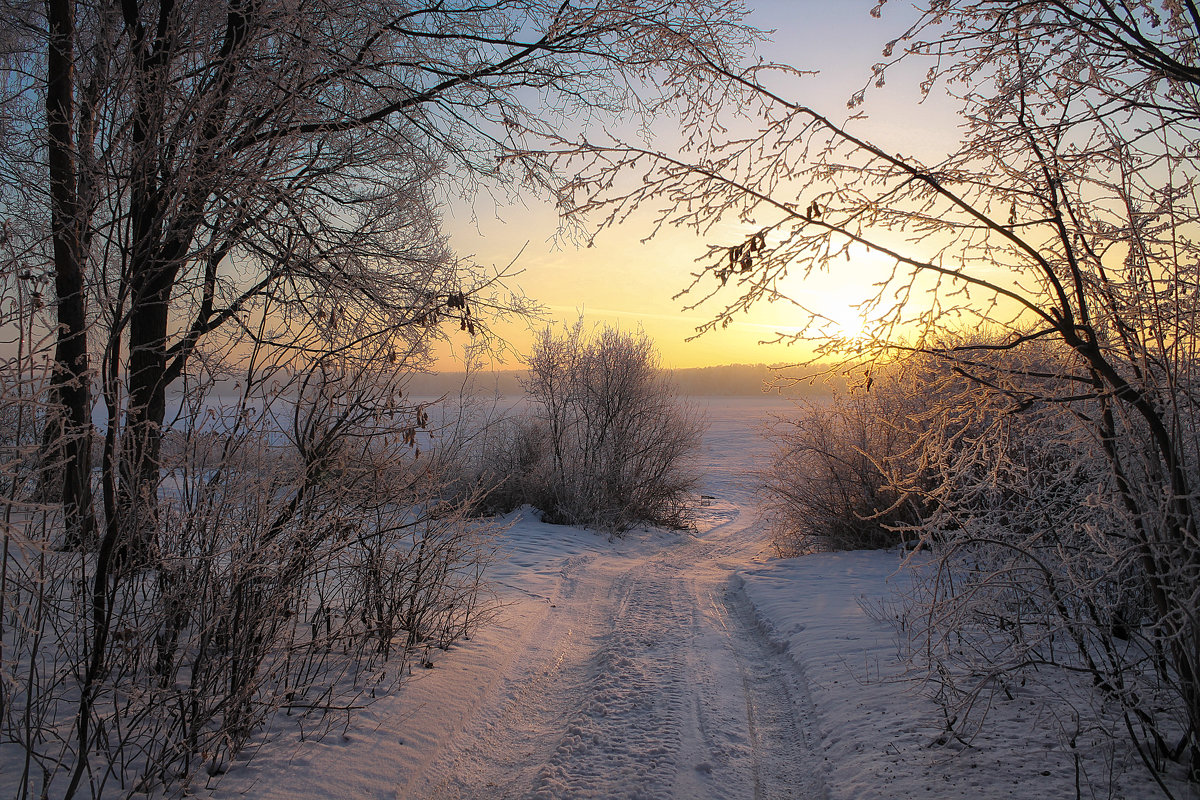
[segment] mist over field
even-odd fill
[[[666,370],[682,395],[701,397],[750,397],[769,396],[814,398],[827,397],[846,383],[827,379],[821,367],[774,367],[763,364],[734,364]],[[521,382],[527,375],[527,371],[514,369],[472,374],[461,372],[443,372],[413,375],[408,379],[407,388],[414,396],[433,397],[457,394],[465,388],[516,398],[524,393]]]

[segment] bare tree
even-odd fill
[[[272,709],[327,690],[366,669],[365,642],[382,658],[432,643],[449,643],[479,617],[486,535],[462,516],[478,499],[449,492],[439,471],[412,461],[425,412],[404,400],[399,375],[426,364],[431,342],[448,327],[485,335],[489,316],[516,308],[497,275],[455,255],[440,228],[446,200],[485,183],[494,191],[547,190],[558,178],[526,141],[581,119],[631,113],[645,118],[679,105],[716,62],[731,62],[755,37],[732,0],[691,3],[433,2],[96,2],[12,0],[0,15],[3,236],[4,324],[16,332],[0,401],[19,423],[4,453],[4,562],[0,572],[0,640],[7,670],[0,694],[5,736],[24,752],[24,769],[12,779],[19,795],[134,792],[187,776],[208,756],[215,771]],[[94,396],[103,402],[102,516],[91,506],[90,443]],[[58,496],[29,497],[30,435],[39,428],[42,482]]]
[[[725,63],[753,37],[727,1],[652,6],[523,2],[378,4],[369,9],[324,3],[249,4],[233,3],[47,5],[48,47],[55,68],[44,73],[36,58],[19,52],[12,57],[30,70],[24,91],[36,96],[42,73],[53,79],[46,124],[53,127],[55,236],[60,245],[56,273],[67,281],[74,262],[91,277],[105,331],[96,340],[112,422],[123,434],[108,450],[114,463],[106,516],[136,550],[153,549],[133,532],[153,525],[155,477],[168,388],[181,376],[200,342],[232,329],[266,296],[314,318],[337,309],[313,305],[314,287],[341,286],[393,313],[392,324],[417,324],[435,314],[449,315],[471,330],[481,323],[465,302],[476,282],[435,245],[436,214],[415,207],[438,205],[437,181],[468,188],[479,178],[545,189],[555,178],[523,143],[529,134],[549,132],[566,119],[627,109],[652,115],[709,71],[702,53]],[[421,302],[387,293],[398,275],[439,261],[459,279]],[[84,362],[63,351],[60,384],[86,389]],[[87,352],[79,319],[64,328],[64,346]],[[64,285],[60,314],[78,318],[69,304],[86,292]],[[25,39],[36,42],[37,16],[26,13]],[[654,74],[656,83],[626,80]]]
[[[1183,719],[1182,743],[1169,751],[1187,760],[1192,780],[1200,779],[1200,625],[1195,608],[1200,570],[1200,528],[1195,501],[1200,443],[1196,403],[1198,222],[1196,128],[1200,117],[1199,12],[1192,2],[1070,0],[1021,3],[954,0],[925,4],[919,21],[886,47],[869,80],[881,88],[897,62],[930,59],[923,91],[945,90],[957,98],[965,122],[957,149],[929,164],[861,135],[855,115],[844,122],[775,91],[796,71],[775,64],[721,72],[742,89],[734,104],[742,116],[728,139],[697,132],[692,151],[681,154],[615,145],[606,150],[560,141],[550,147],[580,167],[581,177],[561,195],[567,213],[603,212],[602,225],[618,220],[633,206],[662,204],[660,221],[711,231],[718,220],[741,220],[746,236],[712,246],[691,290],[725,302],[706,329],[720,325],[762,299],[793,300],[805,335],[813,335],[822,310],[785,296],[780,282],[791,273],[810,274],[865,251],[893,262],[860,310],[874,322],[866,343],[824,339],[818,355],[862,354],[883,362],[905,352],[925,353],[993,392],[1014,412],[1034,410],[1075,420],[1099,443],[1109,479],[1104,490],[1129,526],[1114,533],[1133,543],[1150,606],[1145,629],[1169,659],[1172,688]],[[613,175],[630,169],[644,176],[633,190],[613,190]],[[1036,353],[1045,341],[1062,345],[1061,357],[1047,369]],[[953,335],[964,328],[997,331],[1000,340],[972,340]],[[866,89],[850,99],[851,109],[865,101]],[[746,118],[760,120],[757,131],[746,132]],[[1011,359],[989,358],[996,351],[1009,351]]]

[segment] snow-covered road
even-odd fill
[[[810,703],[795,663],[764,639],[733,572],[763,560],[765,543],[753,511],[752,493],[741,481],[762,450],[741,408],[731,413],[713,413],[703,460],[704,492],[714,498],[701,509],[697,535],[635,531],[618,543],[542,525],[528,513],[517,520],[510,541],[517,542],[500,580],[520,596],[505,613],[515,657],[502,665],[454,734],[410,770],[400,797],[460,798],[473,797],[817,798],[824,795],[818,759],[811,749]]]
[[[644,533],[642,542],[621,552],[567,560],[557,589],[525,628],[526,642],[454,736],[409,777],[401,797],[644,797],[648,798],[821,797],[818,762],[805,742],[810,708],[798,674],[791,662],[762,638],[742,597],[731,589],[732,570],[747,564],[761,549],[761,536],[741,509],[719,500],[706,510],[711,527],[698,537]]]

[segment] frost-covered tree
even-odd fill
[[[860,309],[872,322],[865,338],[823,340],[818,356],[852,355],[884,362],[911,351],[935,359],[1003,401],[1006,412],[1059,415],[1098,446],[1076,450],[1078,458],[1101,459],[1106,482],[1095,491],[1123,520],[1114,530],[1130,579],[1150,598],[1141,628],[1161,653],[1164,682],[1174,695],[1170,722],[1146,719],[1136,693],[1113,691],[1125,709],[1150,761],[1161,750],[1186,762],[1193,780],[1200,778],[1200,522],[1196,501],[1200,457],[1200,419],[1196,402],[1200,246],[1195,192],[1200,162],[1195,146],[1200,110],[1200,11],[1194,3],[1169,0],[1044,0],[1016,3],[987,0],[942,0],[919,4],[917,21],[887,46],[869,81],[880,89],[901,64],[925,63],[924,93],[947,92],[962,114],[956,145],[941,159],[924,161],[862,134],[856,111],[845,120],[793,98],[795,70],[765,63],[723,73],[741,89],[736,106],[742,118],[715,133],[698,130],[683,154],[616,145],[600,152],[559,141],[557,151],[580,166],[581,177],[562,194],[570,213],[602,212],[605,225],[637,205],[658,205],[662,221],[713,232],[716,221],[741,221],[745,235],[714,244],[691,289],[724,304],[707,328],[721,325],[758,301],[784,298],[784,277],[813,274],[866,251],[891,262]],[[800,338],[815,335],[822,314],[798,290]],[[634,187],[611,179],[624,170],[643,174]],[[852,110],[868,100],[870,88],[849,98]],[[1039,355],[1045,345],[1057,350],[1052,364]],[[1095,671],[1097,686],[1112,686],[1102,669]],[[988,337],[962,337],[965,330],[983,330]]]
[[[751,41],[736,4],[721,0],[682,4],[520,2],[343,4],[339,3],[77,3],[66,0],[12,14],[10,66],[21,75],[5,108],[28,125],[12,128],[6,173],[47,208],[56,250],[45,265],[60,283],[59,392],[89,389],[85,353],[96,352],[114,428],[120,428],[108,518],[136,550],[139,529],[152,526],[155,478],[168,387],[179,379],[202,343],[250,334],[244,320],[266,299],[313,326],[342,324],[350,305],[375,308],[377,327],[421,326],[440,315],[454,317],[468,330],[482,323],[470,313],[481,276],[454,258],[438,233],[438,207],[449,190],[469,190],[479,179],[542,190],[556,182],[552,172],[525,144],[529,136],[562,129],[566,121],[620,111],[653,115],[685,93],[703,93],[712,60],[727,64]],[[70,427],[86,427],[79,410],[87,398],[63,395]],[[47,137],[53,174],[48,188],[37,167]],[[85,304],[103,328],[89,332],[80,314]],[[67,432],[68,440],[87,439],[86,431]]]
[[[27,757],[20,792],[70,795],[147,786],[193,769],[207,731],[239,743],[293,675],[260,680],[293,644],[303,600],[285,585],[323,591],[345,553],[370,543],[376,577],[408,526],[397,502],[380,509],[379,497],[403,498],[434,533],[456,516],[439,505],[433,488],[410,494],[403,472],[348,470],[344,459],[413,450],[422,412],[401,399],[397,374],[425,363],[431,342],[446,324],[470,333],[486,331],[488,312],[510,307],[497,276],[454,254],[441,229],[441,209],[484,183],[497,192],[546,191],[558,178],[528,139],[608,115],[652,116],[710,88],[711,63],[731,63],[754,37],[733,0],[670,3],[515,0],[347,3],[323,0],[110,2],[10,0],[0,13],[0,172],[3,330],[16,332],[1,399],[21,419],[16,444],[5,452],[3,605],[6,672],[0,710]],[[417,536],[418,562],[392,561],[392,584],[416,585],[401,617],[420,620],[424,602],[439,603],[458,544],[439,550]],[[214,668],[204,691],[234,691],[237,697],[172,694],[176,672],[202,654]],[[91,498],[92,415],[103,418],[99,503]],[[328,632],[346,603],[310,607],[308,621]],[[41,493],[29,492],[30,433],[38,429]],[[372,631],[396,628],[378,579]],[[196,577],[196,547],[233,572]],[[248,465],[266,470],[281,453],[296,460],[255,480]],[[127,725],[114,740],[112,722],[133,715],[147,726]],[[310,398],[328,405],[305,416]],[[121,697],[151,704],[117,708]],[[281,431],[306,432],[281,445]],[[291,565],[287,552],[313,556]]]

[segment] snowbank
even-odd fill
[[[1162,796],[1133,755],[1124,751],[1115,759],[1095,740],[1085,747],[1083,735],[1071,747],[1069,730],[1088,727],[1088,720],[1070,719],[1070,704],[1062,700],[1072,688],[1062,679],[1047,678],[1047,684],[1012,687],[1013,699],[994,695],[985,728],[966,745],[946,735],[944,715],[930,697],[933,687],[905,674],[896,627],[880,620],[890,602],[908,583],[898,552],[862,551],[816,554],[743,570],[736,575],[765,635],[790,656],[807,683],[824,752],[831,798],[1055,798],[1138,798]],[[1106,780],[1109,767],[1118,775],[1117,785],[1110,796]]]

